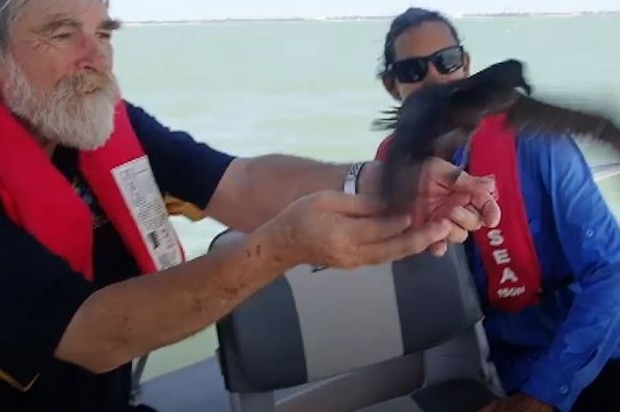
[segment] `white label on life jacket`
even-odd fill
[[[510,281],[515,283],[519,281],[518,277],[516,275],[512,269],[508,267],[505,267],[502,272],[502,277],[500,281],[500,284],[504,284],[505,282]]]
[[[147,157],[143,156],[115,168],[112,172],[125,202],[128,207],[153,260],[159,271],[182,263],[182,253],[164,203],[157,185]]]
[[[497,293],[500,298],[514,297],[522,295],[525,291],[525,287],[524,286],[520,286],[518,287],[514,287],[500,288]]]
[[[492,229],[487,234],[488,240],[492,250],[492,257],[496,266],[505,265],[502,270],[502,275],[499,284],[503,285],[507,282],[517,283],[521,281],[513,269],[509,266],[511,263],[511,258],[508,250],[502,247],[505,241],[504,237],[500,229]],[[500,298],[508,298],[522,295],[526,291],[524,286],[505,286],[497,289],[497,296]]]

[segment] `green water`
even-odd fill
[[[178,26],[154,26],[126,27],[115,39],[117,72],[127,98],[148,110],[168,126],[189,131],[198,140],[205,141],[217,148],[240,155],[256,155],[276,151],[310,156],[327,160],[354,160],[372,157],[382,135],[369,131],[369,124],[375,114],[392,103],[374,76],[388,21],[352,21],[316,22],[233,22]],[[456,20],[466,46],[472,54],[474,70],[506,57],[517,57],[529,61],[529,76],[537,88],[574,91],[593,89],[620,93],[620,47],[616,46],[620,33],[620,18],[612,15],[570,18],[484,18]],[[153,377],[212,355],[217,343],[213,330],[209,329],[195,337],[156,352],[148,363],[145,378]],[[212,221],[192,223],[175,218],[174,223],[190,256],[204,253],[213,235],[222,228]],[[620,212],[620,192],[613,190],[620,180],[613,177],[602,183],[601,187],[615,213]],[[593,164],[616,160],[606,151],[590,151],[586,154]]]

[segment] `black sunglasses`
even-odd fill
[[[396,62],[391,65],[390,71],[400,83],[414,83],[422,81],[428,75],[429,63],[432,63],[440,74],[446,75],[454,72],[462,68],[464,64],[465,56],[464,48],[459,45],[442,49],[428,56],[407,58]]]

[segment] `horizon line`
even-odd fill
[[[128,20],[122,19],[123,24],[177,24],[200,23],[229,22],[263,22],[278,21],[282,22],[301,21],[327,21],[350,20],[380,20],[393,19],[395,15],[354,15],[350,16],[309,17],[282,17],[248,18],[232,17],[193,19],[163,20]],[[444,13],[450,18],[502,17],[524,17],[547,16],[572,16],[595,15],[611,15],[620,14],[620,10],[610,10],[608,11],[577,11],[555,12],[492,12],[470,13]]]

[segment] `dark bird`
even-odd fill
[[[467,145],[480,122],[484,117],[492,114],[505,113],[507,122],[520,136],[524,133],[535,138],[570,134],[576,138],[609,143],[620,151],[620,129],[610,120],[613,116],[610,110],[613,104],[602,104],[590,110],[578,97],[563,96],[545,100],[531,97],[531,88],[524,76],[522,62],[511,59],[490,66],[468,78],[447,83],[427,85],[405,99],[399,107],[385,112],[389,117],[373,121],[374,129],[393,130],[381,182],[382,195],[388,206],[387,214],[404,213],[410,209],[420,185],[421,164],[429,158],[451,150],[455,146]]]

